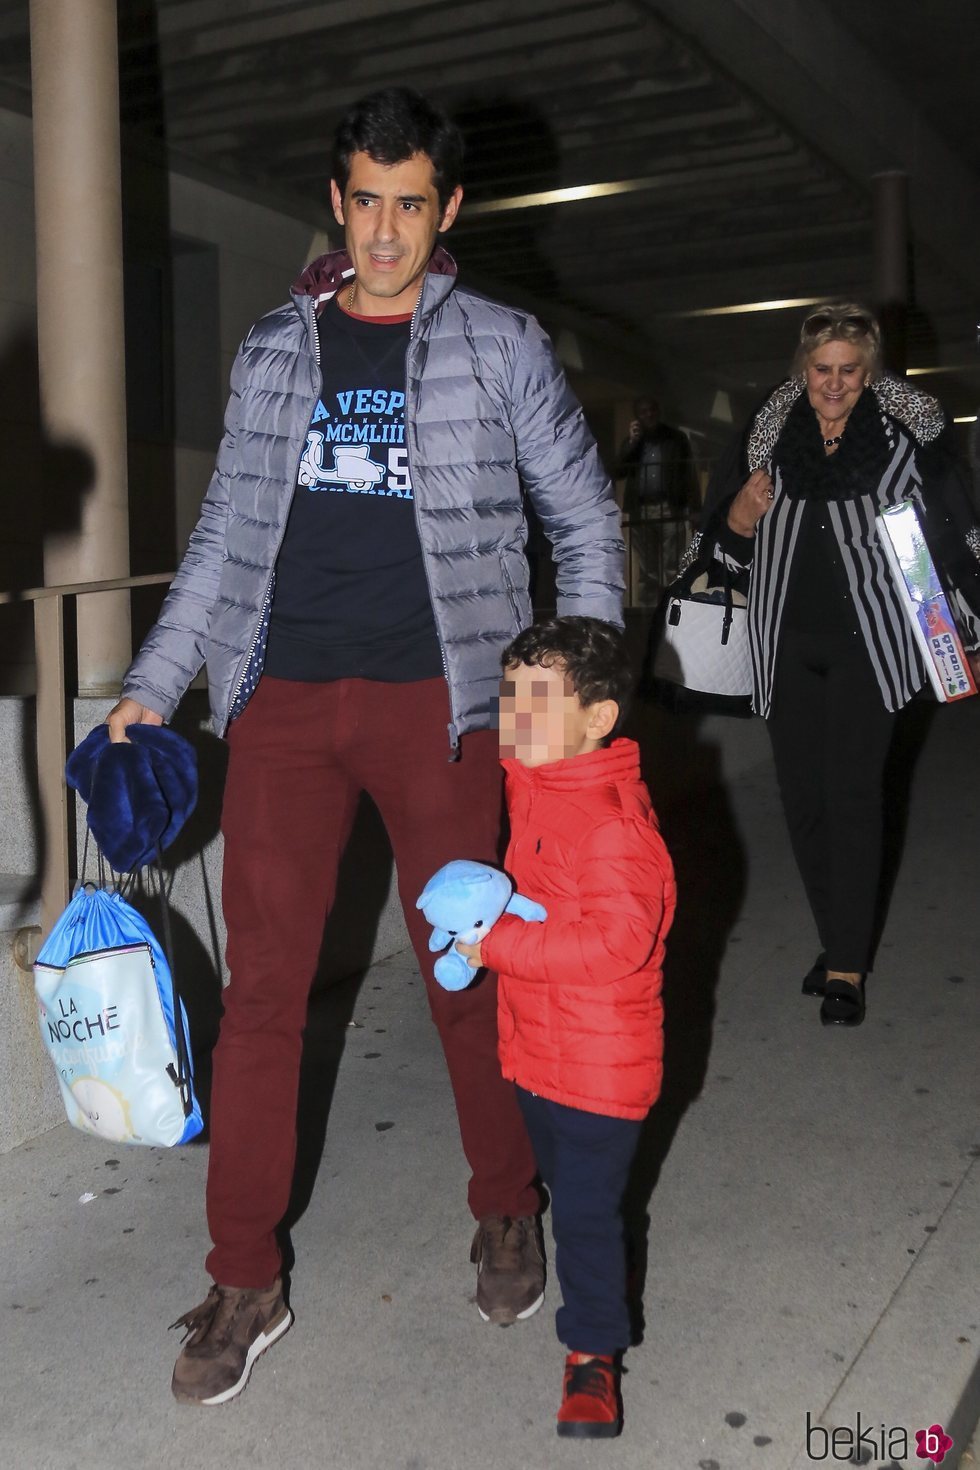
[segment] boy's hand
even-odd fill
[[[456,942],[455,949],[466,959],[472,968],[478,969],[483,967],[481,952],[482,940],[474,944],[468,944],[461,941]]]

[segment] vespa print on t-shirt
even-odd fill
[[[404,682],[438,676],[443,670],[417,528],[405,431],[406,354],[410,335],[409,319],[364,319],[348,316],[333,300],[322,310],[319,321],[322,390],[310,423],[285,536],[278,560],[265,671],[274,677],[310,681],[357,677]]]

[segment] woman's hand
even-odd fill
[[[727,516],[727,522],[730,529],[737,534],[746,537],[754,535],[757,523],[770,509],[774,491],[773,481],[766,470],[760,469],[752,474],[732,501]]]

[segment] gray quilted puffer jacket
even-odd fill
[[[591,615],[621,624],[624,552],[617,505],[590,432],[546,336],[533,318],[457,285],[452,257],[437,248],[423,285],[407,356],[406,435],[417,521],[449,690],[450,744],[466,731],[489,725],[499,679],[499,651],[531,620],[523,491],[529,495],[555,553],[559,613]],[[223,438],[201,515],[157,621],[124,678],[123,693],[169,718],[203,662],[207,661],[212,719],[219,735],[242,706],[242,681],[253,686],[263,649],[270,590],[313,409],[321,389],[314,310],[354,274],[345,252],[335,252],[308,266],[292,294],[292,302],[262,318],[249,332],[234,363]]]

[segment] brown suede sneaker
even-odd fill
[[[177,1320],[172,1326],[186,1328],[184,1343],[174,1369],[172,1391],[178,1402],[202,1405],[218,1405],[235,1397],[246,1387],[253,1362],[288,1330],[294,1318],[284,1299],[281,1282],[278,1278],[268,1289],[242,1289],[215,1285],[202,1303]]]
[[[473,1240],[470,1259],[478,1268],[476,1301],[480,1315],[485,1321],[504,1326],[527,1319],[537,1311],[544,1299],[544,1259],[538,1222],[534,1216],[512,1217],[491,1214],[480,1221]]]

